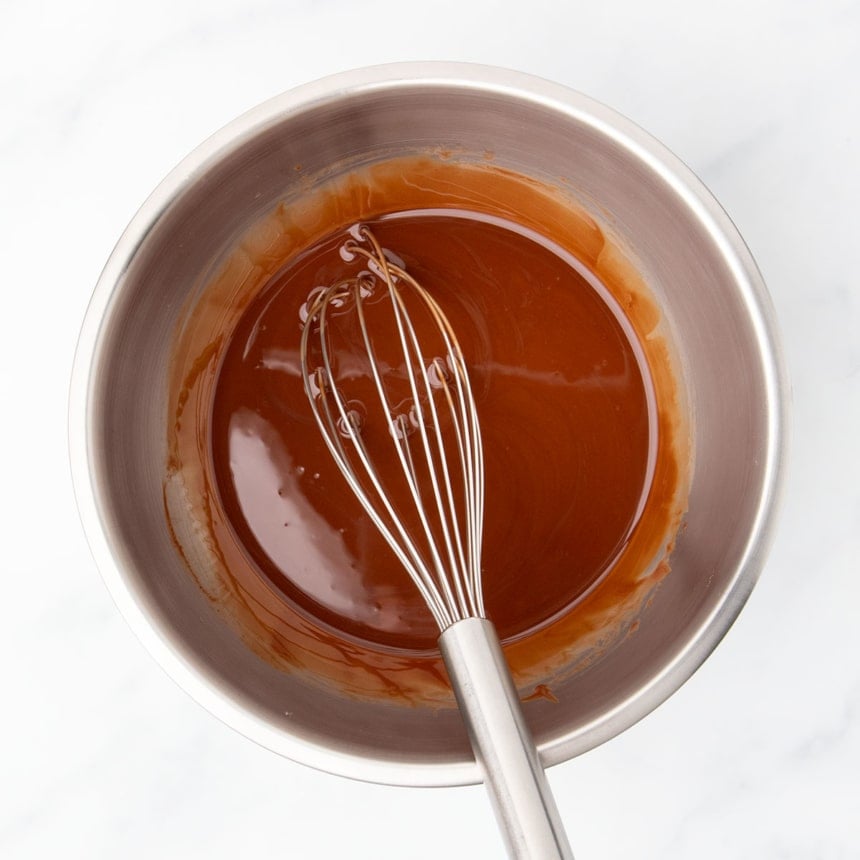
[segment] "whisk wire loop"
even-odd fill
[[[401,266],[391,261],[369,228],[361,227],[343,247],[347,259],[359,256],[367,261],[369,271],[382,283],[388,295],[411,398],[411,420],[397,414],[390,388],[380,369],[365,308],[369,275],[365,272],[321,290],[312,301],[302,334],[301,359],[306,391],[324,439],[348,483],[421,592],[441,630],[466,617],[485,617],[480,575],[483,507],[483,460],[477,413],[462,351],[449,322],[434,298]],[[406,527],[364,442],[361,429],[335,377],[329,322],[330,309],[352,301],[378,400],[386,420],[396,456],[423,536],[421,540]],[[419,299],[433,324],[435,340],[444,346],[444,358],[427,359],[404,295]],[[311,335],[315,334],[322,366],[310,371]],[[454,444],[445,437],[446,418],[449,422]]]

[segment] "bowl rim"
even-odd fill
[[[68,440],[72,477],[79,514],[93,556],[111,596],[139,640],[171,678],[196,701],[227,725],[272,751],[316,769],[365,781],[405,786],[448,786],[480,782],[480,774],[474,761],[421,763],[374,759],[299,739],[276,727],[231,696],[186,655],[174,635],[145,610],[125,572],[121,550],[111,542],[90,469],[94,453],[90,431],[94,408],[91,395],[92,372],[109,306],[122,287],[124,274],[144,240],[170,206],[213,164],[288,115],[370,91],[419,86],[459,87],[524,100],[564,115],[601,133],[641,162],[672,188],[721,252],[743,298],[756,337],[765,389],[767,439],[761,496],[739,566],[721,600],[670,663],[615,708],[570,734],[539,745],[544,765],[554,765],[601,744],[638,722],[682,686],[717,646],[739,614],[759,576],[771,541],[785,482],[788,435],[789,388],[785,362],[777,335],[776,315],[759,270],[737,228],[704,184],[677,156],[633,122],[599,102],[565,86],[522,72],[470,63],[412,62],[365,67],[331,75],[295,88],[254,107],[205,140],[179,163],[146,199],[117,242],[99,278],[86,311],[77,344],[69,391]]]

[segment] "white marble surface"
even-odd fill
[[[701,175],[740,226],[769,284],[782,326],[794,393],[792,466],[781,523],[765,573],[740,619],[711,659],[673,698],[625,735],[550,773],[579,860],[619,858],[860,858],[860,662],[856,641],[860,580],[860,481],[856,437],[860,424],[860,216],[860,6],[855,2],[738,2],[473,3],[442,0],[421,6],[388,0],[293,2],[214,0],[208,3],[2,0],[0,14],[0,235],[3,274],[0,391],[3,463],[0,646],[5,704],[0,712],[0,856],[7,858],[420,858],[501,857],[501,844],[482,789],[408,790],[358,784],[313,772],[254,746],[206,714],[167,678],[140,646],[106,594],[78,526],[66,459],[66,391],[77,330],[95,280],[118,235],[145,196],[183,155],[233,116],[285,88],[343,68],[404,59],[470,60],[523,69],[571,85],[615,107],[661,138]]]

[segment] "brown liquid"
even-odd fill
[[[426,210],[385,217],[372,223],[377,238],[404,260],[408,271],[433,294],[450,319],[463,346],[480,416],[486,467],[483,578],[487,611],[503,638],[522,637],[563,614],[600,580],[626,545],[644,505],[656,457],[656,413],[650,379],[632,329],[606,290],[569,255],[552,243],[500,219],[463,212]],[[356,272],[337,252],[345,234],[337,232],[295,258],[251,301],[231,336],[216,380],[210,433],[215,483],[228,521],[251,563],[236,574],[247,578],[263,575],[277,595],[312,621],[377,646],[422,650],[433,647],[439,632],[413,583],[348,489],[314,423],[302,385],[299,360],[300,310],[311,290]]]
[[[322,175],[303,176],[280,203],[248,228],[225,252],[200,290],[190,295],[175,334],[170,371],[164,491],[165,514],[176,549],[192,578],[222,619],[260,658],[277,669],[346,696],[388,704],[452,707],[454,702],[438,650],[398,649],[368,638],[358,638],[324,622],[318,601],[300,597],[280,573],[278,586],[264,572],[281,569],[261,556],[234,498],[229,512],[231,473],[224,465],[224,423],[220,444],[212,428],[219,373],[244,314],[265,290],[273,296],[280,274],[332,234],[358,222],[373,223],[393,212],[457,209],[505,219],[548,238],[605,286],[634,332],[653,383],[656,416],[648,443],[657,446],[648,496],[636,524],[609,570],[575,601],[544,624],[505,642],[505,655],[520,689],[528,692],[560,681],[594,662],[636,629],[652,594],[669,571],[668,559],[686,504],[691,455],[684,390],[672,347],[670,329],[639,269],[608,223],[598,220],[569,193],[563,178],[536,179],[498,165],[489,157],[476,161],[447,152],[428,151],[361,165],[339,165]],[[511,537],[537,546],[522,563],[522,582],[514,582],[506,603],[535,598],[532,570],[544,557],[547,534],[559,513],[544,498],[566,474],[561,468],[545,480],[517,486],[505,474],[502,500],[494,493],[487,506],[507,499],[513,512]],[[581,464],[600,437],[576,421],[571,432],[560,410],[549,427],[524,433],[501,417],[495,431],[513,448],[510,456],[501,449],[487,468],[504,472],[516,464],[521,450],[565,467],[565,448],[580,440],[575,457]],[[565,301],[538,324],[534,319],[521,346],[530,348],[552,335],[563,355],[575,351],[578,334],[552,322],[560,312],[570,318]],[[484,544],[487,592],[496,590],[491,578],[508,565],[508,536],[501,526],[489,526]],[[518,391],[511,399],[529,416],[536,394],[516,376],[498,377]],[[587,575],[579,579],[575,548],[561,549],[572,594],[587,586]],[[502,302],[488,303],[504,327],[520,320]],[[222,446],[220,477],[213,458],[213,442]],[[596,498],[615,491],[615,484],[597,486]],[[291,338],[297,336],[291,316],[282,329]],[[554,494],[570,502],[574,486]],[[412,585],[401,571],[396,588]],[[585,519],[585,536],[595,522]]]

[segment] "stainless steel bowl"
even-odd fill
[[[81,334],[72,382],[70,427],[72,466],[81,515],[95,558],[117,603],[137,634],[169,674],[200,703],[238,731],[279,753],[320,769],[367,780],[412,785],[446,785],[476,781],[478,776],[458,713],[353,700],[277,671],[255,656],[216,615],[183,567],[168,533],[163,504],[167,361],[179,311],[235,237],[278,202],[295,178],[289,166],[301,162],[305,175],[342,162],[435,145],[479,154],[491,149],[500,161],[546,176],[564,175],[583,200],[593,201],[639,260],[660,303],[668,310],[686,383],[696,459],[685,529],[678,537],[671,568],[637,634],[555,691],[561,703],[527,712],[545,762],[551,765],[586,751],[627,728],[675,691],[705,659],[736,618],[762,566],[783,471],[787,388],[769,298],[752,258],[730,220],[697,178],[671,153],[629,121],[578,93],[523,74],[469,65],[406,64],[349,72],[302,87],[252,110],[198,148],[157,188],[125,231],[99,279]]]

